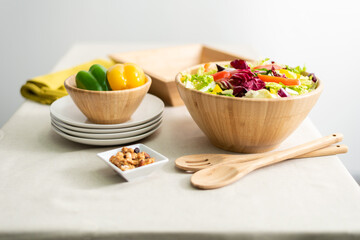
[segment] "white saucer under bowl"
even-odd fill
[[[102,139],[113,139],[131,137],[140,135],[149,131],[157,127],[161,124],[162,120],[162,118],[161,118],[151,125],[132,131],[123,132],[117,133],[88,133],[73,131],[66,128],[58,124],[54,121],[52,119],[52,124],[56,127],[63,132],[72,136],[85,138]]]
[[[99,124],[91,123],[87,118],[78,108],[73,101],[70,96],[66,96],[59,99],[52,103],[50,107],[50,111],[52,115],[63,122],[74,126],[87,128],[106,129],[122,128],[134,126],[142,124],[149,121],[163,112],[164,108],[164,104],[162,100],[155,96],[148,93],[144,98],[142,102],[134,113],[129,121],[123,123],[117,124]]]
[[[79,143],[90,145],[103,146],[107,146],[125,144],[137,141],[149,136],[154,133],[154,132],[160,128],[161,124],[156,127],[153,129],[145,133],[136,136],[124,138],[110,139],[103,139],[85,138],[72,136],[63,132],[57,128],[57,127],[52,124],[52,129],[58,134],[68,140]]]
[[[77,127],[66,123],[61,121],[51,114],[50,113],[51,119],[51,121],[62,127],[67,129],[70,130],[83,133],[94,134],[118,133],[121,133],[139,130],[147,127],[153,125],[161,119],[162,119],[162,113],[149,121],[139,125],[129,127],[109,129],[101,129],[91,128]]]

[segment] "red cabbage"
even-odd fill
[[[232,85],[230,84],[229,79],[225,79],[218,81],[218,83],[222,89],[232,89]]]
[[[245,69],[249,69],[250,71],[250,67],[247,64],[245,60],[235,59],[237,60],[233,60],[230,64],[233,68],[242,70]]]
[[[278,77],[280,77],[287,78],[285,74],[282,74],[282,75],[276,72],[275,69],[274,65],[272,65],[271,71],[273,75],[273,76]]]
[[[242,86],[235,86],[233,89],[233,95],[237,97],[241,97],[245,95],[248,91],[249,90]]]
[[[265,83],[257,77],[257,75],[252,72],[250,68],[244,60],[237,59],[231,62],[230,65],[237,70],[230,71],[231,75],[230,79],[222,79],[217,81],[222,89],[233,89],[233,95],[237,97],[242,97],[250,90],[259,90],[265,88]]]
[[[278,95],[281,97],[290,97],[290,94],[286,92],[283,88],[280,88],[278,91]]]
[[[234,96],[236,96],[240,97],[244,96],[247,91],[252,90],[257,90],[264,89],[265,87],[265,83],[253,74],[250,69],[246,69],[240,70],[238,69],[231,77],[229,81],[232,87],[234,92]]]
[[[314,73],[310,73],[309,75],[308,73],[308,77],[312,76],[312,80],[315,84],[317,82],[317,78]]]

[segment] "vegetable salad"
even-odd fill
[[[308,93],[315,89],[317,85],[317,77],[312,73],[305,75],[306,67],[290,67],[286,65],[277,64],[273,61],[266,59],[253,63],[238,59],[230,62],[230,64],[221,66],[213,63],[207,63],[200,67],[196,74],[192,74],[182,73],[181,80],[185,87],[212,94],[233,97],[256,98],[279,98],[296,96]]]

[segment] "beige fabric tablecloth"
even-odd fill
[[[215,190],[205,191],[194,189],[190,184],[191,175],[176,169],[173,161],[182,155],[208,152],[219,153],[224,151],[213,147],[191,118],[185,107],[165,108],[163,126],[156,133],[140,142],[149,146],[169,158],[170,162],[146,179],[128,183],[122,179],[101,160],[95,154],[115,147],[92,147],[71,142],[59,136],[51,130],[50,124],[49,107],[28,101],[27,100],[0,131],[0,239],[204,239],[307,239],[312,236],[321,239],[360,239],[360,190],[337,156],[302,159],[284,162],[252,173],[231,186]],[[122,49],[123,45],[80,45],[73,48],[54,69],[63,68],[95,56],[85,52],[92,52],[100,57],[112,50],[116,52]],[[281,148],[290,147],[321,136],[310,120],[306,119],[296,132],[282,144]]]

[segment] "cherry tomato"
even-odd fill
[[[231,74],[230,72],[224,71],[220,71],[222,72],[218,72],[212,75],[214,79],[214,81],[216,81],[220,79],[226,78],[230,78]]]

